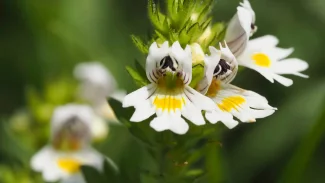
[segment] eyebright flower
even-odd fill
[[[237,118],[243,122],[255,122],[257,118],[263,118],[272,114],[273,114],[276,109],[268,105],[268,102],[265,98],[254,92],[245,90],[232,85],[228,84],[236,74],[236,70],[231,70],[231,68],[236,68],[236,66],[230,66],[238,64],[235,56],[230,51],[226,44],[224,48],[221,44],[220,47],[220,51],[213,47],[209,47],[211,55],[205,57],[205,77],[199,84],[197,90],[204,94],[213,100],[216,104],[217,108],[213,111],[206,111],[205,116],[207,120],[214,124],[221,120],[229,129],[235,127],[238,123],[233,117]]]
[[[289,86],[293,84],[293,80],[280,76],[283,74],[291,74],[302,77],[308,78],[308,76],[300,73],[308,68],[308,64],[304,61],[300,59],[296,58],[292,58],[286,59],[293,51],[292,47],[288,49],[279,48],[276,46],[279,42],[277,38],[270,35],[261,37],[248,41],[248,45],[244,52],[238,57],[238,61],[240,65],[250,68],[255,70],[261,74],[272,83],[276,80],[280,83],[285,86]]]
[[[234,16],[229,23],[229,24],[226,31],[225,40],[227,43],[231,51],[236,57],[240,55],[245,49],[247,45],[250,36],[251,36],[257,31],[257,27],[255,24],[256,19],[255,17],[255,13],[252,8],[248,0],[244,0],[237,9],[237,13]]]
[[[82,182],[83,178],[80,171],[80,167],[83,165],[88,165],[101,170],[102,168],[103,156],[95,150],[91,148],[90,144],[91,136],[91,124],[94,113],[93,115],[92,109],[87,106],[75,105],[67,105],[57,108],[54,112],[51,123],[51,143],[43,148],[31,158],[31,166],[33,170],[41,172],[45,181],[52,182],[60,180],[73,180],[78,182]]]
[[[77,79],[81,81],[80,90],[80,94],[83,99],[87,100],[92,103],[92,105],[96,107],[104,104],[107,105],[106,98],[111,97],[115,98],[121,102],[125,95],[124,91],[117,90],[117,86],[116,82],[114,78],[104,65],[98,62],[89,62],[87,63],[81,63],[76,66],[74,70],[74,74]]]
[[[188,131],[189,126],[181,116],[187,119],[196,125],[202,125],[206,123],[202,115],[201,110],[212,110],[216,107],[212,100],[204,96],[189,86],[192,79],[192,60],[191,49],[188,44],[184,50],[180,45],[179,42],[174,42],[171,48],[166,40],[159,48],[156,42],[152,43],[149,49],[149,53],[146,60],[146,75],[151,84],[150,84],[135,91],[126,96],[123,101],[123,107],[127,107],[134,106],[136,110],[130,120],[134,122],[139,122],[144,120],[155,114],[158,115],[150,122],[150,126],[157,131],[170,130],[178,134],[184,134]]]
[[[266,78],[273,83],[275,80],[286,86],[289,86],[293,84],[293,80],[281,76],[281,74],[291,74],[306,78],[309,76],[300,73],[308,68],[308,64],[304,61],[296,58],[288,59],[284,59],[293,52],[292,48],[288,49],[284,49],[276,47],[279,41],[276,37],[268,35],[249,41],[249,37],[255,33],[257,29],[255,25],[255,14],[248,0],[245,0],[237,9],[237,13],[230,22],[226,32],[226,41],[230,49],[236,57],[239,65],[253,69],[260,73]]]
[[[108,125],[105,119],[112,121],[116,121],[115,117],[114,112],[107,102],[107,97],[111,97],[121,101],[126,93],[123,91],[117,89],[117,84],[114,78],[104,65],[98,62],[88,62],[86,63],[80,63],[75,67],[74,72],[75,78],[81,81],[79,89],[80,94],[81,98],[91,103],[92,107],[97,115],[97,117],[93,120],[92,124],[93,128],[92,129],[94,134],[96,135],[94,139],[95,141],[104,139],[107,135],[109,130]]]

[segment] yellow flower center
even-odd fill
[[[71,158],[61,158],[57,160],[57,163],[60,168],[66,172],[70,174],[73,174],[79,172],[81,164],[81,162],[75,159]]]
[[[183,97],[179,98],[177,98],[173,96],[165,96],[162,98],[158,98],[160,97],[156,96],[153,102],[153,103],[157,109],[162,109],[162,111],[167,110],[168,112],[172,110],[175,111],[177,110],[175,109],[182,109],[182,108],[185,104],[185,99]]]
[[[258,54],[254,54],[252,57],[252,58],[255,62],[256,65],[263,67],[270,67],[272,62],[271,61],[269,57],[265,54],[261,53],[256,53]]]
[[[220,85],[220,81],[215,78],[214,77],[209,88],[206,94],[206,96],[210,97],[211,98],[212,98],[216,96],[221,87]]]
[[[238,107],[242,104],[245,103],[245,99],[243,97],[239,96],[230,96],[232,97],[228,97],[224,98],[220,104],[217,104],[220,109],[224,111],[230,112],[233,108],[234,109],[238,111]]]

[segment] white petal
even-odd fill
[[[205,75],[204,77],[199,83],[197,87],[197,89],[200,93],[205,94],[208,90],[213,78],[214,71],[218,64],[221,58],[221,51],[220,51],[215,48],[211,46],[209,48],[211,55],[209,56],[205,56],[204,60],[205,64],[204,71]]]
[[[148,81],[155,82],[151,79],[150,75],[156,68],[157,63],[159,63],[164,57],[168,56],[170,48],[169,50],[168,40],[167,42],[164,42],[160,48],[158,46],[156,42],[152,43],[149,49],[149,52],[146,61],[146,70],[147,78],[150,80]]]
[[[179,117],[174,117],[176,118],[172,118],[170,126],[170,130],[177,134],[181,135],[186,133],[189,129],[189,125],[187,124],[183,118]]]
[[[81,160],[82,164],[84,165],[93,166],[91,167],[95,168],[100,171],[102,170],[103,166],[104,157],[99,152],[92,148],[88,147],[83,149],[74,155],[77,159]]]
[[[303,71],[307,69],[308,67],[308,63],[302,60],[294,58],[290,58],[292,59],[287,59],[277,62],[274,69],[275,73],[280,74],[295,74],[295,73]]]
[[[78,173],[67,177],[60,182],[61,183],[86,183],[81,173]]]
[[[209,98],[203,95],[190,87],[187,86],[185,89],[186,96],[187,96],[189,100],[193,103],[195,107],[201,110],[211,111],[215,109],[216,107],[214,102]]]
[[[135,108],[137,108],[136,109],[131,118],[130,121],[135,122],[140,122],[148,118],[154,114],[155,114],[155,109],[153,105],[152,105],[150,100],[148,99],[142,102],[137,104]]]
[[[276,111],[274,110],[251,110],[250,113],[253,117],[257,119],[262,118],[263,118],[267,117],[271,115]]]
[[[99,141],[105,139],[107,137],[109,129],[107,122],[102,118],[98,116],[92,120],[91,130],[92,136],[94,141]]]
[[[44,162],[48,162],[52,158],[54,153],[55,153],[51,147],[50,146],[46,146],[43,148],[36,154],[31,158],[31,166],[33,170],[38,171],[43,171],[43,170],[46,165]]]
[[[136,106],[137,104],[142,102],[148,99],[151,94],[155,91],[156,87],[156,85],[154,84],[150,84],[148,85],[143,87],[131,93],[124,97],[123,102],[123,107],[125,107]]]
[[[114,78],[107,68],[99,62],[89,62],[85,63],[80,63],[75,67],[74,72],[75,77],[83,82],[84,88],[84,89],[89,90],[88,94],[84,97],[86,97],[86,99],[92,98],[97,96],[95,95],[99,95],[102,97],[108,97],[115,89],[117,85],[115,80]],[[89,92],[93,92],[94,93],[89,93]]]
[[[239,56],[245,49],[247,45],[249,38],[251,30],[252,18],[250,11],[242,7],[237,7],[237,12],[230,22],[226,31],[225,39],[230,49],[235,56]]]
[[[66,174],[59,169],[58,169],[56,165],[52,164],[47,164],[48,167],[43,171],[42,176],[43,174],[43,179],[47,182],[55,182],[68,176],[66,175],[68,174]]]
[[[182,111],[182,115],[190,121],[196,125],[204,125],[205,123],[205,121],[202,114],[201,109],[199,109],[195,106],[194,106],[192,102],[187,99],[186,98],[186,103]]]
[[[166,115],[162,115],[158,117],[156,117],[150,122],[150,126],[154,129],[159,132],[167,130],[171,129],[170,128],[170,124],[171,122],[168,116]]]
[[[179,116],[166,115],[162,115],[153,119],[150,123],[150,126],[154,129],[159,132],[167,130],[170,130],[178,134],[184,134],[188,131],[189,127],[185,120],[183,119]]]
[[[220,109],[215,111],[219,113],[218,114],[222,112],[231,114],[243,122],[255,122],[255,119],[265,117],[272,114],[276,108],[271,107],[265,97],[262,96],[254,92],[245,90],[229,84],[222,84],[217,96],[212,99],[217,103],[217,104]],[[213,123],[214,122],[210,114],[206,116],[209,121]],[[226,116],[228,121],[232,119],[228,116]],[[221,118],[217,118],[218,120]]]
[[[281,60],[289,56],[294,50],[293,48],[289,48],[287,49],[275,47],[273,48],[269,48],[267,52],[268,52],[268,54],[272,56],[273,59],[277,60]]]
[[[260,50],[266,48],[272,48],[276,47],[276,46],[279,42],[279,41],[275,36],[271,35],[266,35],[264,36],[250,40],[249,43],[248,48],[251,50]]]
[[[287,78],[277,74],[274,74],[273,76],[274,80],[278,81],[280,83],[285,86],[287,86],[287,87],[292,85],[293,84],[293,80]]]
[[[229,129],[231,129],[238,125],[238,123],[235,119],[234,121],[232,114],[231,116],[231,113],[228,113],[218,110],[210,112],[206,112],[205,116],[210,123],[214,124],[220,121],[226,125]]]
[[[239,4],[242,6],[242,7],[250,11],[250,12],[252,16],[252,22],[255,23],[256,19],[255,13],[251,6],[250,2],[247,0],[243,0],[243,2]]]
[[[126,95],[126,91],[124,90],[116,90],[118,91],[113,91],[115,92],[111,95],[109,96],[121,102],[123,102],[123,100]]]
[[[191,81],[192,69],[192,61],[191,48],[188,44],[185,49],[184,51],[182,47],[177,40],[176,42],[174,42],[171,48],[171,52],[170,55],[178,61],[179,65],[184,72],[189,76]]]

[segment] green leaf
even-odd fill
[[[121,102],[112,98],[109,98],[108,102],[109,104],[112,108],[115,114],[115,115],[117,118],[118,119],[122,122],[121,120],[125,119],[128,120],[129,120],[134,112],[134,109],[131,107],[127,108],[123,108]]]
[[[105,178],[104,177],[99,171],[94,168],[90,166],[83,166],[82,165],[81,170],[87,183],[94,183],[105,182]]]
[[[139,62],[138,60],[135,60],[135,67],[138,72],[139,75],[143,78],[147,78],[145,69],[144,68]]]
[[[131,35],[132,40],[133,42],[136,46],[142,53],[147,54],[149,49],[149,46],[142,41],[141,38],[137,37],[139,36]]]
[[[147,79],[142,77],[142,75],[140,74],[132,68],[128,66],[126,66],[126,69],[129,74],[133,79],[134,80],[136,85],[140,87],[146,86],[148,83]]]
[[[192,80],[190,84],[191,87],[194,88],[195,88],[200,81],[201,81],[204,76],[204,66],[202,64],[198,64],[194,66],[193,65],[192,72]]]

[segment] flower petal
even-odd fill
[[[178,116],[167,115],[163,115],[153,119],[150,123],[150,126],[154,129],[159,132],[167,130],[170,130],[178,134],[184,134],[188,131],[189,127],[185,120]]]
[[[204,125],[205,123],[205,121],[202,115],[201,110],[196,107],[190,100],[186,99],[186,103],[183,110],[182,111],[182,115],[187,119],[196,125]]]
[[[123,102],[123,106],[124,108],[132,106],[136,106],[137,104],[142,102],[148,99],[153,93],[156,89],[156,84],[150,84],[148,85],[143,87],[131,93],[124,97]]]
[[[203,95],[190,87],[187,86],[184,91],[188,99],[193,103],[195,107],[201,110],[209,111],[213,111],[216,107],[213,101],[209,98]]]
[[[213,78],[214,71],[218,64],[221,58],[221,51],[220,51],[215,48],[211,46],[209,48],[211,55],[209,56],[205,56],[204,61],[205,65],[204,70],[204,77],[199,83],[196,89],[201,93],[205,95],[208,90],[210,85]]]
[[[302,71],[306,70],[308,67],[308,63],[302,60],[295,58],[290,58],[292,59],[287,59],[280,61],[275,65],[274,69],[275,73],[280,74],[295,74]]]
[[[239,56],[245,49],[247,45],[249,38],[251,30],[252,18],[250,11],[242,7],[238,7],[237,9],[237,13],[235,15],[231,20],[226,31],[225,39],[231,51],[235,56]]]
[[[171,48],[171,52],[170,55],[177,60],[179,65],[180,69],[184,71],[189,78],[189,84],[192,79],[192,59],[191,48],[188,44],[185,49],[183,49],[178,41],[177,41],[175,42],[174,42]]]
[[[276,74],[273,75],[274,80],[278,81],[278,82],[287,87],[291,86],[293,84],[293,80],[291,79],[289,79],[280,75]]]
[[[154,82],[152,77],[150,75],[153,71],[154,73],[157,65],[164,57],[168,56],[170,50],[169,47],[168,41],[166,41],[161,45],[160,49],[158,46],[156,42],[152,43],[149,49],[149,52],[146,61],[146,74],[149,81]]]
[[[220,121],[226,125],[229,129],[231,129],[238,125],[238,122],[232,118],[234,117],[229,113],[224,112],[218,109],[218,110],[210,112],[206,112],[205,116],[210,123],[214,124]]]
[[[136,109],[131,118],[130,121],[135,122],[140,122],[148,118],[154,114],[155,114],[155,109],[153,105],[152,105],[150,100],[148,99],[142,102],[137,104],[135,108],[137,108]]]

